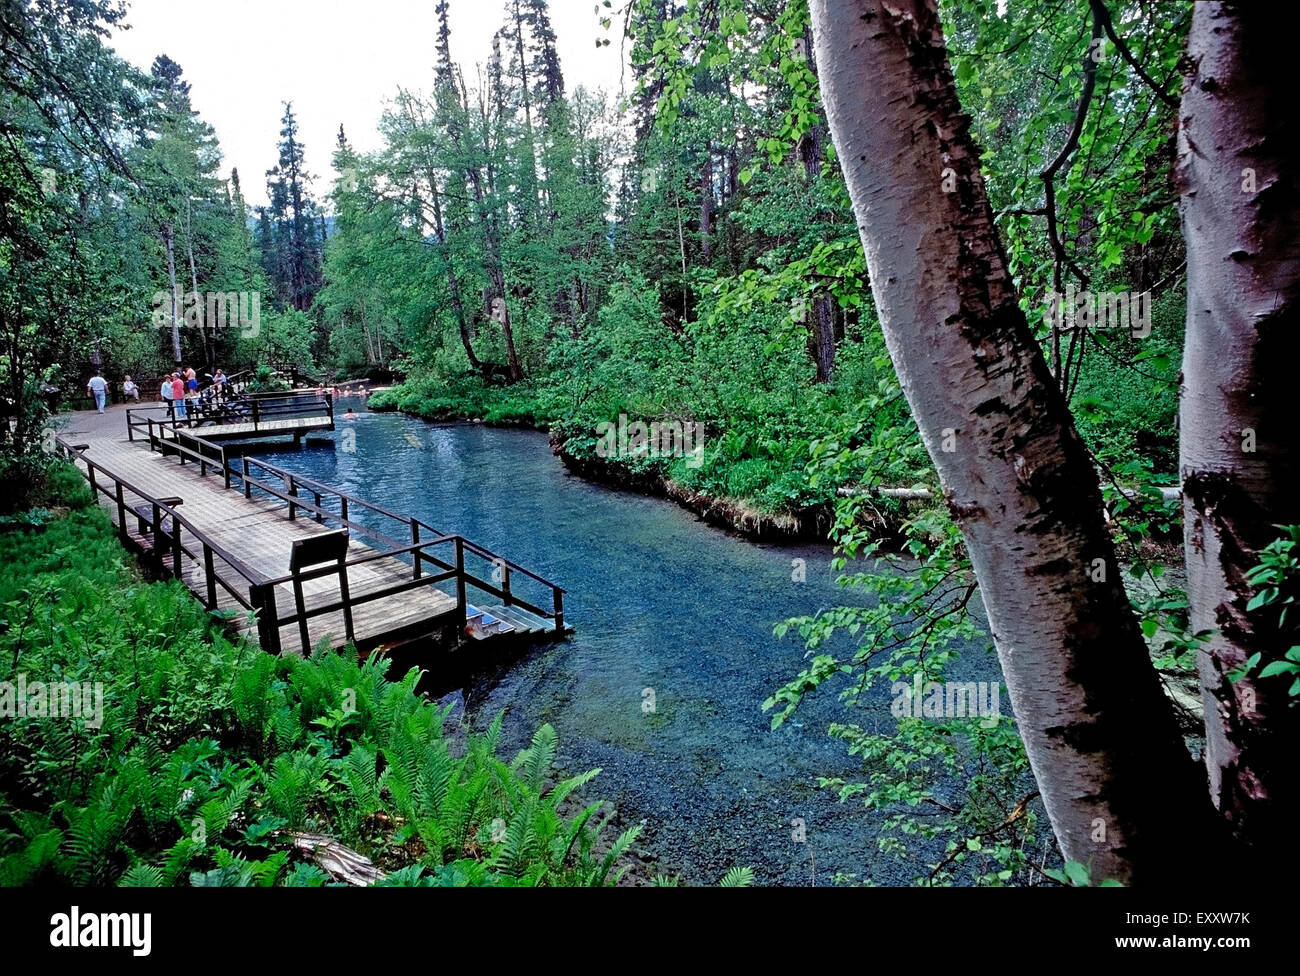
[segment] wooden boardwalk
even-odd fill
[[[238,628],[281,648],[303,651],[289,562],[296,543],[341,533],[326,523],[319,492],[310,492],[298,503],[298,484],[285,486],[294,494],[277,497],[226,485],[223,449],[203,477],[197,463],[181,463],[179,454],[152,450],[149,439],[128,441],[124,411],[111,409],[105,415],[77,414],[59,440],[91,480],[100,503],[110,510],[124,541],[156,557],[172,572],[179,550],[180,578],[212,609],[234,611]],[[351,533],[346,542],[348,598],[345,602],[335,564],[301,573],[300,582],[306,612],[346,602],[352,611],[354,642],[362,649],[424,635],[447,625],[472,626],[478,610],[466,604],[465,583],[496,593],[490,581],[480,580],[463,571],[466,541],[427,530],[421,543],[420,524],[408,519],[417,546],[374,548]],[[325,640],[337,648],[347,643],[343,610],[332,609],[308,618],[310,648]],[[183,500],[170,508],[182,523],[178,550],[166,512],[153,512],[153,503],[171,498]],[[182,444],[192,445],[205,428],[181,429]],[[563,631],[560,591],[556,588],[555,629]],[[267,629],[266,619],[280,621],[277,640]],[[523,610],[524,622],[539,623],[542,619]],[[341,522],[348,525],[348,504],[343,502]],[[261,631],[249,605],[264,619]],[[505,603],[511,603],[508,581],[504,589]],[[229,462],[238,477],[238,461]],[[540,626],[516,631],[542,631]],[[451,578],[431,581],[435,574]]]

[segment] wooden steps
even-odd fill
[[[517,606],[497,606],[485,608],[467,606],[467,634],[476,640],[483,640],[496,635],[512,633],[523,635],[537,634],[550,630],[550,622]]]

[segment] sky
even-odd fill
[[[224,155],[222,176],[237,166],[246,198],[253,206],[267,203],[264,171],[277,164],[277,143],[284,101],[293,101],[317,200],[325,198],[334,178],[331,161],[340,122],[355,149],[368,152],[382,146],[376,127],[384,104],[400,88],[430,90],[436,33],[432,0],[130,0],[127,31],[115,31],[109,43],[129,62],[147,71],[156,55],[164,53],[179,64],[191,86],[192,105],[215,129]],[[620,84],[619,26],[607,32],[598,25],[598,0],[550,0],[551,15],[568,92],[580,85],[618,93]],[[492,35],[504,21],[505,0],[450,0],[451,56],[464,67],[468,84],[474,85],[475,65],[488,63]],[[597,48],[596,37],[609,37],[610,46]]]

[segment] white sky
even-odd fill
[[[276,164],[282,101],[293,101],[318,202],[327,195],[334,175],[330,164],[341,122],[354,148],[366,152],[381,147],[377,126],[384,102],[400,87],[430,90],[436,37],[433,0],[130,0],[127,31],[115,32],[111,42],[120,55],[146,72],[156,55],[164,53],[180,64],[192,88],[193,106],[215,129],[224,153],[221,175],[227,177],[232,166],[239,169],[243,190],[251,205],[266,204],[265,171]],[[618,93],[620,23],[608,32],[598,25],[598,0],[551,0],[550,6],[567,92],[580,85]],[[505,0],[450,0],[451,52],[473,85],[476,64],[487,64],[493,34],[504,21]],[[596,37],[608,37],[611,45],[597,49]]]

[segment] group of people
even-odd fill
[[[187,417],[187,402],[199,398],[198,376],[192,367],[187,367],[183,370],[173,372],[162,378],[159,390],[159,399],[168,404],[170,414],[174,419]],[[94,400],[98,414],[103,414],[108,403],[110,385],[102,375],[100,370],[96,368],[87,384],[86,393]],[[221,369],[217,369],[207,393],[215,399],[220,400],[226,395],[229,381]],[[140,389],[128,373],[123,380],[121,388],[124,401],[140,401]]]
[[[168,404],[170,415],[175,419],[185,419],[200,395],[198,377],[193,367],[187,367],[183,370],[174,372],[162,378],[159,393],[160,400]],[[212,383],[204,394],[219,402],[227,393],[228,379],[220,368],[211,377]]]
[[[323,398],[327,392],[331,393],[333,398],[337,400],[344,397],[349,397],[356,396],[365,399],[369,397],[371,391],[363,385],[354,388],[350,386],[346,386],[342,388],[336,386],[331,388],[323,386],[317,386],[315,391],[318,398]]]

